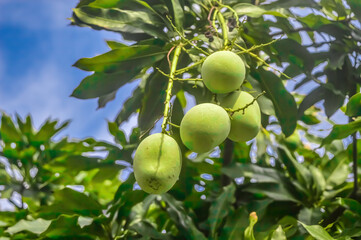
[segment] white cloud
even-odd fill
[[[42,0],[34,1],[12,0],[1,0],[0,3],[1,14],[0,15],[0,25],[2,24],[20,26],[31,30],[40,29],[52,29],[62,27],[67,24],[69,24],[69,20],[68,20],[63,16],[71,17],[71,8],[76,6],[73,0]]]
[[[43,121],[50,116],[57,117],[63,119],[74,114],[74,108],[68,106],[70,104],[63,100],[67,97],[68,93],[62,84],[63,80],[66,76],[59,72],[59,70],[55,64],[56,63],[48,62],[47,63],[35,65],[19,79],[16,80],[17,85],[16,90],[10,91],[4,86],[1,86],[4,82],[0,83],[0,101],[5,111],[10,111],[14,109],[22,115],[30,113],[36,112],[36,119],[33,119],[38,126]]]

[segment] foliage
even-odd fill
[[[82,58],[73,65],[77,68],[91,72],[74,91],[72,96],[82,99],[98,98],[100,108],[113,99],[120,88],[129,82],[136,80],[139,84],[117,115],[114,122],[109,122],[109,131],[114,137],[114,144],[90,139],[78,140],[64,138],[58,139],[55,135],[69,124],[48,120],[38,130],[34,129],[30,115],[24,120],[17,115],[15,121],[3,112],[0,125],[1,145],[0,192],[2,197],[15,207],[14,211],[0,211],[0,236],[4,239],[319,239],[356,239],[361,237],[361,207],[357,184],[357,160],[361,159],[360,144],[355,135],[360,129],[360,119],[352,118],[348,124],[335,124],[328,118],[337,113],[343,115],[345,99],[358,92],[360,82],[361,4],[355,0],[254,1],[148,0],[81,0],[73,10],[72,25],[119,33],[126,42],[107,41],[110,51],[93,58]],[[179,125],[192,95],[198,104],[217,100],[204,86],[199,77],[202,63],[207,55],[226,48],[235,50],[246,64],[246,80],[241,88],[255,96],[265,91],[257,100],[262,112],[262,128],[255,140],[247,143],[226,141],[212,152],[196,155],[187,150],[180,141],[179,130],[172,125]],[[178,181],[168,193],[157,195],[148,194],[139,189],[132,172],[133,151],[154,126],[163,115],[167,132],[179,143],[183,156],[182,170]],[[133,114],[138,114],[138,125],[127,138],[120,126]],[[172,72],[168,61],[172,59],[172,49],[180,44],[177,68]],[[356,103],[346,113],[353,117],[360,111]],[[330,122],[333,126],[329,136],[318,130],[328,128]],[[340,139],[351,137],[354,144],[348,145]],[[174,80],[173,88],[167,89],[169,79]],[[306,87],[313,87],[306,95],[302,94]]]

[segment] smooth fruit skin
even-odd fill
[[[256,100],[254,103],[246,108],[243,115],[243,111],[236,112],[232,115],[231,122],[231,129],[228,138],[236,142],[243,142],[248,141],[254,138],[258,133],[260,129],[261,125],[261,114],[259,106]],[[254,97],[248,93],[243,91],[236,91],[224,97],[221,101],[221,106],[228,108],[234,109],[238,109],[243,107],[253,101]]]
[[[214,53],[207,57],[202,66],[201,71],[202,78],[205,85],[211,92],[216,93],[228,93],[234,91],[239,88],[242,84],[245,78],[246,69],[243,60],[236,54],[230,51],[219,51]]]
[[[176,141],[171,137],[162,133],[156,133],[145,138],[139,145],[135,153],[133,167],[136,180],[143,191],[153,194],[159,194],[164,193],[171,189],[177,180],[178,180],[181,169],[182,157],[181,151]]]
[[[211,150],[215,147],[222,143],[227,137],[229,133],[230,129],[230,121],[229,116],[225,110],[221,107],[215,104],[209,103],[204,103],[195,106],[188,111],[183,118],[180,125],[180,134],[182,141],[187,148],[194,152],[198,153],[202,153],[207,152]]]

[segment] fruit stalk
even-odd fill
[[[226,50],[228,43],[228,36],[227,23],[226,25],[225,20],[221,12],[219,10],[218,13],[218,19],[220,23],[222,29],[222,33],[224,42],[224,47]]]
[[[178,61],[181,52],[182,46],[180,45],[178,45],[175,49],[174,55],[171,63],[171,67],[169,76],[169,80],[166,92],[166,96],[164,112],[163,114],[164,118],[161,126],[162,128],[162,132],[165,133],[166,133],[166,128],[169,116],[170,102],[172,89],[173,87],[173,82],[175,74]]]

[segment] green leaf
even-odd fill
[[[108,128],[110,133],[115,137],[115,141],[117,142],[123,146],[127,144],[126,136],[125,136],[124,132],[119,129],[118,125],[114,122],[108,122]]]
[[[52,221],[50,225],[46,230],[46,231],[41,234],[41,236],[45,236],[54,239],[92,239],[94,238],[90,238],[90,236],[87,231],[82,230],[78,224],[78,216],[69,216],[63,215],[58,218]]]
[[[101,72],[97,72],[83,79],[79,86],[74,90],[71,96],[82,99],[93,98],[99,97],[113,92],[121,87],[125,84],[132,80],[140,73],[142,69],[150,67],[153,64],[165,56],[161,54],[157,54],[159,55],[144,57],[145,58],[133,59],[128,61],[122,62],[121,66],[114,72],[109,73]]]
[[[361,5],[359,1],[357,0],[347,0],[347,3],[350,5],[351,9],[355,14],[356,18],[360,21],[361,21]]]
[[[353,95],[349,100],[347,104],[346,113],[344,113],[348,116],[352,117],[361,116],[361,93],[356,93],[358,94]]]
[[[357,201],[353,199],[347,198],[338,198],[337,200],[338,204],[339,204],[347,209],[348,209],[353,212],[361,216],[361,204]]]
[[[361,119],[360,119],[358,120],[357,120],[347,124],[336,124],[334,125],[332,130],[328,136],[327,136],[323,139],[321,144],[320,147],[331,143],[334,140],[339,139],[343,139],[351,135],[357,131],[361,129]]]
[[[87,5],[92,7],[109,8],[113,8],[118,6],[116,5],[120,5],[122,2],[126,2],[127,1],[117,0],[92,0],[94,1]]]
[[[168,235],[160,233],[152,224],[147,221],[143,220],[131,225],[129,228],[135,231],[141,235],[145,237],[148,237],[152,239],[159,239],[164,240],[171,239]]]
[[[170,12],[172,15],[172,17],[174,20],[175,25],[178,31],[179,30],[181,32],[183,31],[184,13],[183,8],[181,4],[182,1],[180,0],[173,0],[169,1],[165,1],[166,4],[170,10]]]
[[[307,231],[311,236],[318,240],[336,240],[330,236],[325,229],[318,225],[307,225],[301,222],[299,222]]]
[[[96,29],[102,29],[120,32],[139,33],[146,33],[150,35],[167,41],[168,37],[166,33],[162,31],[165,26],[162,20],[156,15],[148,11],[138,11],[115,9],[114,8],[110,9],[93,8],[88,6],[84,6],[82,7],[73,9],[75,16],[88,25]]]
[[[271,46],[273,46],[277,52],[277,57],[284,61],[285,61],[291,64],[295,65],[304,72],[311,72],[315,65],[315,61],[314,57],[310,54],[306,47],[302,46],[301,44],[294,40],[290,39],[282,39],[276,42]]]
[[[303,116],[305,111],[316,103],[320,101],[324,98],[325,93],[325,89],[321,86],[319,87],[318,87],[309,92],[302,101],[298,109],[298,117],[299,119]]]
[[[128,120],[131,114],[137,112],[137,110],[141,107],[142,101],[144,94],[144,86],[140,86],[134,90],[132,96],[125,101],[121,110],[118,114],[115,120],[115,122],[119,125]]]
[[[298,180],[301,184],[303,186],[307,188],[311,187],[311,176],[312,176],[309,170],[303,165],[296,160],[292,155],[289,150],[284,147],[279,146],[278,150],[279,156],[280,161],[286,166],[288,172],[293,179]]]
[[[277,170],[273,168],[269,168],[263,167],[253,164],[245,164],[235,163],[235,164],[228,166],[222,168],[222,172],[231,178],[235,178],[244,177],[251,178],[255,179],[258,183],[263,182],[270,182],[277,183],[281,182],[279,174]]]
[[[102,96],[98,98],[98,105],[97,110],[105,107],[107,103],[115,99],[116,96],[116,92],[118,91],[113,91],[115,92],[112,92],[108,94]]]
[[[250,17],[256,17],[254,18],[260,17],[266,14],[269,15],[271,15],[279,17],[288,17],[285,15],[285,11],[284,9],[280,9],[268,10],[265,8],[261,6],[257,6],[252,4],[246,3],[241,3],[234,5],[232,8],[236,11],[238,15],[246,15]]]
[[[16,117],[19,128],[24,135],[28,136],[32,136],[33,132],[33,128],[32,119],[30,115],[27,116],[24,123],[24,121],[22,121],[21,117],[17,114],[16,113]]]
[[[49,226],[51,222],[40,218],[37,219],[32,221],[22,220],[21,220],[14,225],[10,227],[6,230],[9,234],[13,235],[19,232],[24,231],[28,231],[36,234],[40,234],[46,230]]]
[[[175,200],[171,195],[167,194],[162,194],[162,199],[167,205],[167,213],[168,211],[170,217],[178,227],[180,231],[180,233],[186,237],[186,239],[206,240],[206,238],[196,227],[191,217],[187,215],[187,214],[184,209],[181,202]]]
[[[326,182],[324,177],[321,171],[316,167],[312,165],[308,167],[310,168],[309,169],[312,177],[312,187],[314,194],[313,198],[317,199],[322,196],[326,188]]]
[[[163,75],[156,70],[147,78],[145,86],[144,93],[141,105],[138,119],[138,123],[141,131],[145,131],[154,126],[155,121],[160,118],[164,107],[164,103],[166,96],[166,88],[168,83],[168,79]],[[169,68],[168,61],[164,58],[158,66],[162,71],[166,71],[165,69]]]
[[[47,142],[57,133],[68,126],[70,123],[70,121],[66,121],[58,126],[57,127],[58,121],[51,121],[49,118],[41,127],[39,131],[32,137],[31,136],[30,142],[36,146],[39,146],[44,143]]]
[[[287,240],[286,235],[280,224],[274,232],[273,232],[270,240]]]
[[[243,190],[249,192],[259,195],[259,194],[263,194],[267,196],[272,199],[279,201],[290,201],[295,202],[300,204],[301,200],[294,197],[292,193],[282,184],[276,183],[255,183],[247,187]]]
[[[162,50],[160,47],[151,45],[133,45],[131,46],[127,46],[119,47],[115,49],[101,55],[91,58],[83,58],[78,60],[73,66],[86,71],[104,72],[109,73],[121,70],[123,65],[128,67],[135,63],[142,64],[138,61],[144,61],[145,58],[149,63],[156,62],[166,54],[166,51]]]
[[[14,124],[11,118],[4,113],[2,113],[1,124],[0,131],[0,135],[2,140],[7,143],[11,143],[13,142],[18,143],[22,141],[22,139],[21,135],[19,131]]]
[[[56,217],[62,214],[78,214],[84,216],[98,216],[101,212],[103,208],[97,201],[83,193],[78,192],[69,188],[65,188],[54,193],[55,202],[49,206],[45,206],[40,209],[40,214],[43,218]]]
[[[217,230],[220,225],[222,221],[228,214],[230,212],[232,208],[232,204],[234,203],[235,199],[234,194],[236,189],[234,184],[232,183],[226,187],[224,187],[224,191],[222,193],[212,204],[209,211],[209,215],[208,220],[210,227],[211,232],[211,236],[215,238],[218,231]]]
[[[228,216],[219,239],[238,240],[243,239],[244,237],[244,232],[246,228],[249,224],[248,214],[246,210],[243,208],[239,208],[234,212],[230,215]]]
[[[301,209],[298,215],[298,219],[304,223],[310,225],[319,223],[322,219],[322,215],[321,208],[307,208],[305,207]]]
[[[334,158],[328,161],[322,170],[326,180],[326,185],[329,186],[334,187],[343,184],[346,180],[350,171],[348,164],[348,158],[346,153],[342,152],[334,157]]]
[[[295,101],[293,97],[286,89],[283,84],[281,79],[271,72],[265,70],[260,68],[251,72],[255,79],[260,82],[263,90],[266,91],[266,96],[272,101],[275,108],[276,114],[281,126],[282,130],[286,137],[291,135],[294,131],[296,127],[297,123],[297,106]]]

